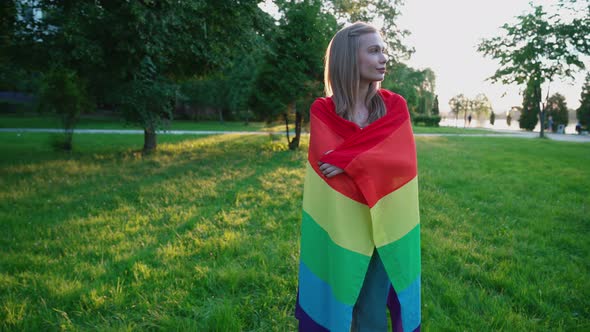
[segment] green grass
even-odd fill
[[[267,131],[272,132],[285,130],[284,124],[278,123],[269,124],[262,122],[251,122],[247,124],[243,122],[195,121],[183,120],[173,120],[167,129],[172,130],[186,130],[249,131]],[[61,128],[61,124],[58,118],[53,116],[41,115],[26,115],[16,114],[10,115],[4,114],[0,114],[0,128]],[[78,129],[142,129],[139,125],[125,124],[124,121],[115,117],[82,117],[76,127]]]
[[[488,134],[495,133],[485,129],[469,128],[444,127],[433,127],[413,126],[414,133],[418,134],[431,133],[454,134]]]
[[[238,131],[255,131],[282,132],[286,129],[284,123],[278,122],[269,124],[262,122],[253,122],[246,124],[242,122],[197,121],[179,120],[173,120],[168,129],[173,130]],[[61,124],[57,118],[53,116],[49,116],[14,114],[0,114],[0,128],[60,128]],[[126,125],[121,119],[110,117],[105,118],[95,117],[83,117],[75,128],[80,129],[143,129],[137,125]],[[417,127],[414,128],[415,133],[434,133],[457,134],[473,134],[490,133],[489,130],[482,129],[443,127]],[[307,126],[304,126],[303,130],[308,131]],[[295,130],[291,124],[290,130]]]
[[[296,331],[296,322],[292,315],[295,304],[302,183],[306,151],[285,152],[283,137],[231,135],[215,136],[159,135],[159,152],[141,158],[142,135],[75,135],[73,153],[53,152],[49,144],[52,134],[0,133],[0,330],[54,330],[141,331],[145,330],[210,331]],[[423,327],[427,331],[587,331],[590,327],[589,206],[590,160],[588,145],[536,139],[461,137],[419,137],[418,141],[423,260]]]

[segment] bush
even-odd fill
[[[441,117],[437,115],[432,115],[414,114],[412,117],[412,123],[415,125],[422,125],[428,127],[438,127],[441,120]]]

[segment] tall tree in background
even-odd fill
[[[22,1],[12,0],[4,0],[0,2],[0,90],[5,90],[32,93],[38,86],[38,80],[31,74],[30,67],[25,59],[29,59],[36,54],[35,50],[20,47],[22,38],[21,33],[21,29],[23,18],[33,18],[34,12],[23,13],[19,13],[19,9]]]
[[[15,81],[15,72],[16,68],[13,64],[11,53],[11,49],[14,43],[14,35],[16,27],[16,20],[17,14],[16,5],[13,0],[3,0],[0,4],[0,90],[5,89],[14,90]]]
[[[258,77],[255,93],[252,100],[253,108],[262,113],[265,118],[272,119],[279,115],[283,115],[287,128],[287,138],[290,149],[296,149],[299,145],[303,116],[313,98],[322,94],[323,86],[323,56],[331,38],[337,30],[338,26],[334,17],[330,14],[322,11],[322,2],[318,0],[305,0],[303,1],[280,1],[280,8],[283,14],[272,45],[272,51]],[[291,114],[295,114],[295,137],[289,139],[289,119]]]
[[[586,76],[585,84],[583,85],[582,90],[580,97],[580,105],[576,112],[576,116],[582,127],[586,128],[587,131],[590,126],[590,72]]]
[[[440,112],[439,110],[439,106],[438,95],[435,95],[435,97],[432,110],[431,113],[433,115],[438,116]]]
[[[536,80],[530,80],[527,85],[527,87],[524,92],[523,105],[521,110],[521,114],[519,120],[519,128],[527,130],[532,131],[535,127],[538,121],[540,113],[541,90]]]
[[[542,84],[551,82],[558,77],[573,77],[574,71],[584,68],[584,62],[578,58],[580,54],[590,54],[590,41],[587,37],[590,33],[590,5],[578,12],[571,12],[572,15],[548,15],[542,6],[533,6],[532,12],[517,17],[517,22],[513,25],[506,24],[502,25],[503,35],[484,40],[478,45],[478,51],[491,58],[499,60],[500,67],[490,79],[494,82],[526,84],[523,106],[523,114],[534,113],[540,108],[541,129],[540,136],[544,137],[544,105],[540,107],[542,97]],[[563,11],[569,10],[563,2],[559,8]],[[526,129],[531,127],[527,119]]]
[[[569,119],[569,115],[566,101],[564,96],[558,93],[556,93],[547,99],[546,110],[546,116],[548,119],[550,115],[553,120],[553,127],[547,129],[554,131],[560,125],[568,126]]]

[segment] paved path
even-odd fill
[[[479,133],[469,134],[435,133],[419,133],[414,135],[418,137],[444,137],[448,136],[471,137],[509,137],[532,138],[536,138],[540,135],[535,132],[504,131],[502,132]],[[167,131],[157,131],[158,134],[162,134],[185,135],[185,134],[198,135],[231,134],[264,135],[272,134],[270,132],[252,131],[232,131],[180,130],[171,130]],[[144,134],[143,130],[107,129],[75,129],[74,132],[78,134]],[[578,135],[560,134],[546,133],[547,137],[553,140],[573,142],[590,143],[590,135]],[[51,133],[61,133],[64,129],[55,129],[41,128],[37,129],[27,128],[0,128],[0,132],[14,132]],[[284,134],[284,132],[272,132],[274,134]]]

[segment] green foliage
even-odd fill
[[[314,98],[322,94],[323,86],[323,55],[332,36],[338,28],[335,18],[330,14],[322,12],[322,2],[318,0],[309,0],[300,2],[290,1],[282,2],[280,9],[284,13],[274,33],[274,37],[271,43],[271,51],[267,56],[256,81],[256,89],[251,102],[252,109],[257,113],[260,118],[269,119],[274,119],[285,113],[290,105],[296,109],[307,111],[308,106]]]
[[[439,115],[439,106],[438,95],[435,95],[435,97],[432,110],[431,113],[433,115]]]
[[[56,143],[66,150],[72,150],[72,142],[73,130],[82,112],[92,110],[92,104],[87,93],[85,82],[79,78],[75,72],[67,69],[58,67],[51,70],[43,76],[39,93],[39,110],[42,112],[51,112],[57,114],[60,119],[65,132],[65,138],[63,142]]]
[[[532,78],[528,83],[526,88],[524,92],[523,104],[519,120],[519,127],[526,130],[531,131],[534,129],[538,122],[539,115],[540,111],[540,107],[539,102],[541,99],[540,83]]]
[[[457,119],[462,112],[465,118],[470,109],[470,100],[462,94],[458,95],[453,97],[449,100],[449,105],[451,110],[451,114],[454,114]]]
[[[124,118],[129,122],[138,124],[143,128],[152,132],[165,126],[164,120],[172,120],[172,111],[177,91],[177,86],[159,74],[154,64],[148,56],[141,62],[141,69],[131,81],[123,85],[119,97],[121,110],[123,111]]]
[[[572,78],[575,71],[585,68],[584,61],[579,58],[581,54],[590,55],[590,41],[587,37],[590,33],[590,6],[581,10],[570,9],[562,15],[548,15],[542,6],[534,6],[531,2],[532,12],[518,16],[515,25],[503,24],[502,29],[502,35],[482,41],[478,46],[478,51],[499,61],[500,67],[490,79],[494,82],[526,84],[529,91],[534,84],[535,92],[525,91],[523,112],[521,116],[520,127],[531,131],[536,123],[537,113],[545,111],[538,109],[538,105],[541,101],[541,87],[544,82],[552,82],[555,77],[568,77]],[[560,7],[562,11],[568,9],[566,2],[561,2]],[[543,136],[544,127],[543,122],[545,117],[541,116],[542,122],[540,136]]]
[[[326,6],[340,21],[354,22],[361,21],[372,23],[378,26],[382,26],[381,32],[389,49],[389,55],[394,59],[407,59],[414,52],[413,48],[406,45],[402,40],[411,33],[407,30],[402,30],[398,25],[399,18],[404,1],[398,0],[325,0]]]
[[[21,38],[13,54],[21,56],[23,65],[32,70],[46,68],[57,63],[74,70],[89,83],[89,91],[99,102],[119,106],[128,120],[135,121],[151,133],[165,124],[161,117],[169,118],[171,103],[174,98],[173,85],[187,78],[199,77],[226,67],[233,58],[251,49],[256,30],[263,27],[268,17],[257,5],[258,1],[253,0],[239,1],[196,0],[186,1],[92,1],[88,0],[60,2],[49,0],[21,2],[21,11],[38,10],[44,14],[40,17],[26,16],[17,29]]]
[[[473,100],[461,94],[453,97],[449,100],[449,105],[451,109],[451,114],[454,114],[457,119],[461,113],[463,116],[464,120],[466,124],[468,115],[476,114],[480,118],[486,115],[492,111],[491,103],[486,95],[480,92]]]
[[[218,120],[222,121],[226,119],[223,113],[228,108],[228,99],[225,95],[232,89],[229,87],[230,82],[215,76],[210,76],[203,79],[183,82],[180,88],[181,104],[191,108],[190,114],[185,114],[186,118],[193,120]]]
[[[548,98],[547,103],[545,107],[545,115],[547,120],[551,116],[553,120],[553,128],[548,128],[552,131],[555,131],[559,125],[567,126],[569,119],[567,104],[564,96],[558,93],[554,94]]]
[[[576,111],[576,115],[578,120],[582,126],[586,128],[590,128],[590,72],[586,76],[585,84],[583,85],[582,90],[580,97],[580,107]]]
[[[470,111],[478,115],[479,116],[484,116],[492,112],[492,107],[491,103],[489,99],[485,94],[481,93],[477,95],[476,95],[475,99],[472,100],[470,104]]]
[[[280,1],[280,8],[283,14],[271,43],[271,50],[268,54],[256,80],[256,87],[250,101],[251,106],[258,118],[270,121],[282,116],[287,126],[287,138],[290,149],[296,149],[299,145],[302,123],[309,106],[316,97],[322,95],[323,85],[323,57],[331,37],[336,31],[338,27],[336,20],[331,14],[322,11],[322,1],[318,0],[297,1]],[[295,137],[291,140],[289,136],[288,123],[293,114],[295,123]]]
[[[412,123],[415,125],[423,125],[429,127],[438,127],[441,120],[441,116],[436,115],[416,114],[412,114]]]
[[[578,69],[584,69],[584,63],[579,57],[579,53],[590,55],[590,41],[586,38],[590,33],[590,26],[585,17],[581,22],[574,18],[571,22],[563,21],[568,18],[557,15],[549,16],[541,6],[533,6],[532,12],[518,16],[516,24],[512,25],[505,24],[501,27],[504,35],[484,40],[478,46],[478,51],[500,61],[500,67],[490,79],[495,82],[500,81],[505,84],[513,83],[524,84],[535,78],[539,84],[547,81],[551,82],[554,77],[573,77],[573,73]]]
[[[407,101],[410,112],[422,114],[428,114],[434,107],[434,102],[436,97],[434,93],[436,80],[434,72],[429,68],[422,70],[418,70],[408,66],[400,62],[394,62],[388,69],[388,73],[382,83],[382,87],[395,92],[403,96]]]

